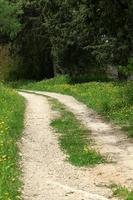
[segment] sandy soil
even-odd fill
[[[58,142],[58,138],[50,126],[51,119],[53,118],[55,113],[52,110],[46,98],[42,96],[33,94],[24,93],[20,93],[27,99],[27,106],[25,118],[25,129],[21,144],[23,175],[24,186],[22,191],[24,200],[56,200],[54,199],[63,200],[102,200],[111,199],[111,190],[107,187],[112,182],[119,183],[131,187],[133,184],[133,143],[115,127],[108,123],[103,121],[96,113],[70,96],[53,93],[43,92],[36,92],[37,94],[46,95],[57,99],[68,107],[82,123],[86,125],[91,131],[92,137],[95,141],[94,145],[99,151],[112,159],[112,163],[98,165],[92,168],[81,168],[75,167],[65,161],[65,156],[59,148]]]

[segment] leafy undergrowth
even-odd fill
[[[113,195],[119,198],[119,199],[126,200],[133,200],[133,191],[129,191],[126,187],[122,187],[121,185],[114,185],[116,184],[112,185],[111,187],[113,191]]]
[[[65,106],[60,103],[56,100],[50,99],[51,103],[52,101],[52,106],[54,110],[58,111],[60,114],[60,116],[53,120],[51,124],[60,135],[59,136],[59,143],[61,147],[62,150],[68,155],[68,159],[73,165],[80,166],[92,165],[101,163],[105,161],[105,159],[97,152],[93,149],[91,147],[91,140],[88,139],[89,135],[89,131],[75,118],[74,114],[66,110]]]
[[[20,136],[23,128],[24,105],[24,99],[11,89],[10,89],[6,87],[1,83],[0,84],[0,200],[16,200],[20,199],[20,189],[21,183],[19,179],[20,171],[18,164],[19,159],[19,155],[17,145],[16,143]]]
[[[21,85],[19,82],[19,88],[35,90],[46,91],[59,92],[64,94],[68,94],[73,96],[98,112],[98,113],[103,114],[107,118],[114,121],[115,123],[119,125],[125,130],[126,130],[129,135],[129,136],[133,137],[133,91],[132,93],[133,86],[133,82],[117,83],[119,82],[93,82],[77,84],[69,84],[68,81],[69,83],[68,77],[62,76],[53,79],[45,80],[38,82],[33,82],[27,83],[25,84],[21,82]],[[17,86],[17,82],[16,85],[14,86]]]

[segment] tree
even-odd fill
[[[17,56],[18,63],[17,66],[20,66],[11,74],[14,74],[17,78],[36,79],[40,79],[52,77],[54,76],[53,67],[52,57],[51,52],[51,45],[49,37],[46,26],[45,25],[45,20],[43,17],[43,9],[41,6],[39,1],[35,1],[33,0],[31,1],[23,1],[22,7],[23,11],[23,13],[21,16],[20,21],[22,25],[22,28],[13,44],[13,48],[14,56],[18,55]]]
[[[130,0],[94,0],[96,1],[88,0],[31,0],[27,1],[23,0],[23,14],[21,18],[22,28],[15,43],[16,48],[16,52],[20,55],[24,72],[24,74],[29,75],[33,78],[41,79],[45,77],[49,77],[54,75],[57,73],[68,73],[72,76],[76,76],[80,74],[88,74],[93,72],[102,70],[103,74],[104,68],[107,64],[120,65],[127,65],[129,57],[132,57],[133,47],[133,2]]]
[[[22,14],[21,13],[21,7],[19,2],[19,4],[17,3],[6,0],[0,0],[0,33],[1,39],[4,39],[5,36],[7,40],[7,37],[13,38],[17,34],[20,29],[21,25],[18,19],[18,15]]]

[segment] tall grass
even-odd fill
[[[17,145],[17,141],[20,137],[22,130],[23,126],[24,106],[24,99],[17,94],[16,92],[11,89],[8,88],[1,83],[0,84],[0,200],[16,200],[20,199],[20,189],[21,183],[19,180],[20,170],[18,165],[19,157],[18,149]]]

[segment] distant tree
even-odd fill
[[[14,54],[15,55],[19,56],[17,58],[18,62],[17,66],[19,66],[13,74],[17,74],[15,76],[19,78],[33,79],[37,79],[37,80],[45,78],[49,78],[54,76],[53,67],[53,63],[51,51],[51,45],[50,38],[48,33],[47,28],[45,25],[45,19],[43,16],[43,8],[40,1],[33,0],[31,1],[26,1],[24,0],[22,5],[23,13],[21,16],[20,21],[22,25],[22,28],[17,37],[14,43],[12,50]]]
[[[8,0],[0,0],[0,33],[1,39],[8,36],[8,37],[13,38],[17,33],[20,29],[21,25],[18,19],[18,14],[19,16],[21,12],[21,8],[20,3],[16,3]]]
[[[132,56],[133,50],[133,0],[64,0],[28,0],[30,1],[23,0],[23,14],[21,18],[22,28],[15,43],[16,48],[15,52],[21,57],[21,60],[23,72],[23,76],[27,75],[33,78],[41,79],[45,77],[49,77],[54,74],[59,73],[68,73],[72,76],[76,76],[80,74],[86,74],[93,71],[105,69],[102,67],[109,64],[126,66],[130,57]]]
[[[68,0],[64,1],[58,0],[53,1],[49,0],[44,3],[45,1],[41,0],[43,3],[45,16],[47,24],[48,29],[52,43],[52,50],[55,66],[60,68],[72,74],[76,73],[86,73],[87,69],[94,68],[94,66],[104,66],[110,63],[116,65],[120,64],[123,65],[127,65],[128,59],[132,54],[133,50],[133,1],[129,0],[94,0],[96,1],[88,0]]]

